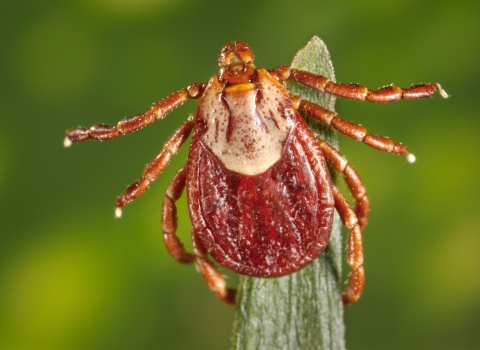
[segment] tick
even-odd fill
[[[233,42],[223,46],[219,58],[220,71],[206,83],[194,83],[154,104],[147,112],[123,119],[115,126],[97,124],[88,129],[79,127],[67,130],[64,145],[91,139],[108,140],[137,130],[165,116],[190,98],[199,100],[196,112],[188,117],[166,142],[159,155],[147,165],[141,178],[126,189],[116,200],[116,217],[121,216],[121,208],[141,195],[166,167],[172,157],[193,131],[187,163],[176,174],[167,189],[162,208],[162,231],[167,251],[180,263],[196,263],[209,288],[224,302],[235,305],[235,290],[227,288],[224,278],[209,258],[208,254],[221,265],[239,274],[265,278],[282,276],[298,271],[316,259],[328,245],[335,208],[343,222],[349,231],[347,242],[347,262],[352,271],[342,297],[344,304],[355,303],[361,294],[364,284],[363,251],[361,233],[367,223],[367,217],[370,207],[365,188],[360,177],[345,157],[325,141],[318,138],[301,117],[300,110],[343,134],[379,150],[407,156],[408,161],[415,160],[405,146],[388,138],[370,134],[364,127],[343,119],[334,112],[296,96],[290,96],[281,83],[287,80],[294,80],[320,92],[356,100],[384,103],[404,99],[417,99],[431,96],[438,90],[443,97],[448,97],[437,83],[417,85],[406,89],[390,86],[373,91],[356,84],[337,84],[322,76],[284,66],[269,70],[254,66],[252,50],[244,42]],[[176,235],[177,225],[176,202],[186,188],[189,213],[192,224],[193,253],[187,252]],[[341,172],[355,201],[353,208],[331,180],[327,162],[337,171]]]

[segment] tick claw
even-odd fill
[[[116,218],[120,218],[122,215],[122,209],[118,207],[115,209],[115,216]]]
[[[440,94],[443,98],[449,98],[449,96],[446,92],[446,91],[442,89],[440,84],[437,84],[438,89]]]
[[[410,163],[414,163],[416,160],[415,154],[414,156],[412,153],[408,153],[406,156],[407,161]]]
[[[65,145],[63,146],[67,148],[70,147],[72,145],[72,141],[67,137],[65,137],[63,145]]]

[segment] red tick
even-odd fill
[[[344,304],[354,303],[361,295],[364,284],[363,251],[361,233],[367,222],[369,203],[364,186],[358,174],[343,155],[313,133],[299,114],[299,110],[344,134],[379,150],[407,156],[408,161],[415,161],[405,146],[385,137],[372,135],[363,127],[343,119],[335,113],[297,96],[290,96],[281,83],[287,80],[293,80],[324,93],[361,101],[383,102],[430,97],[438,90],[443,97],[448,97],[438,84],[422,84],[403,89],[391,85],[374,92],[357,84],[337,84],[322,76],[284,66],[268,70],[254,66],[252,50],[242,41],[224,45],[219,57],[220,71],[206,83],[194,83],[154,104],[146,113],[123,119],[115,127],[100,124],[87,128],[76,128],[67,130],[64,145],[89,139],[106,140],[130,133],[164,117],[189,98],[199,99],[197,110],[168,139],[159,155],[147,165],[140,180],[129,186],[116,201],[116,217],[121,216],[121,208],[141,195],[166,167],[172,157],[194,130],[187,162],[176,174],[169,186],[163,203],[162,226],[166,247],[170,254],[181,263],[197,263],[200,271],[211,290],[226,303],[235,304],[235,290],[227,288],[223,277],[208,257],[208,253],[220,264],[240,274],[258,277],[279,277],[298,271],[316,259],[326,247],[329,240],[335,208],[349,231],[347,261],[352,270],[346,289],[342,296]],[[176,203],[186,187],[188,204],[192,227],[193,253],[187,252],[176,235],[177,224]],[[344,175],[348,187],[355,200],[354,209],[332,182],[328,171],[327,162]]]

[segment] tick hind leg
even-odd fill
[[[214,292],[217,297],[227,304],[235,306],[236,304],[236,290],[227,288],[224,276],[220,273],[215,265],[208,259],[207,252],[200,240],[196,232],[192,229],[192,238],[194,246],[194,250],[197,257],[197,266],[205,281],[212,292]]]
[[[179,262],[187,264],[196,260],[198,268],[209,288],[224,302],[231,305],[235,305],[236,290],[226,288],[225,280],[216,267],[208,258],[207,252],[196,233],[192,229],[192,237],[194,249],[194,253],[187,252],[182,244],[176,234],[177,226],[177,212],[175,203],[180,197],[186,185],[186,166],[184,166],[178,172],[172,180],[167,189],[163,204],[162,213],[162,226],[164,241],[168,252]]]
[[[347,241],[347,264],[351,267],[352,271],[349,277],[347,286],[342,296],[342,300],[345,306],[346,305],[354,303],[358,300],[362,293],[364,285],[363,251],[362,239],[360,226],[358,222],[357,217],[354,212],[349,203],[337,188],[333,186],[334,193],[335,207],[338,212],[343,223],[349,229],[349,235]]]
[[[196,258],[195,254],[187,252],[177,236],[176,233],[178,225],[177,211],[175,203],[181,196],[186,184],[186,166],[183,166],[172,180],[167,189],[162,208],[162,227],[164,242],[169,253],[179,262],[187,264],[193,262]]]

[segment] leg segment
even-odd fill
[[[337,150],[325,141],[319,140],[320,147],[327,160],[331,163],[335,170],[343,173],[345,181],[351,193],[355,199],[355,212],[361,231],[363,231],[367,223],[367,217],[370,209],[370,205],[366,191],[366,190],[360,177],[353,167],[349,163],[347,159]]]
[[[362,293],[364,285],[363,251],[361,232],[356,216],[348,202],[338,189],[333,185],[334,195],[335,207],[339,214],[343,223],[350,231],[347,242],[347,264],[351,267],[352,271],[349,277],[346,289],[342,295],[342,298],[344,305],[355,303]]]
[[[185,251],[184,246],[176,235],[177,225],[177,211],[175,203],[181,196],[186,184],[186,166],[183,166],[175,176],[168,187],[164,199],[162,210],[162,227],[164,242],[169,253],[179,262],[187,264],[193,262],[197,257],[193,254]]]
[[[347,98],[355,100],[386,103],[403,99],[409,100],[430,97],[438,90],[440,94],[443,98],[447,98],[448,94],[444,91],[438,83],[416,85],[406,89],[404,89],[394,86],[387,86],[375,91],[370,90],[365,87],[358,84],[352,84],[336,83],[323,76],[291,68],[284,66],[268,71],[279,80],[286,80],[291,79],[301,83],[323,93],[327,93],[335,96]]]
[[[118,197],[115,203],[116,207],[116,216],[121,217],[121,210],[120,208],[131,202],[145,192],[148,187],[160,174],[168,164],[172,156],[176,154],[181,146],[189,136],[192,129],[195,124],[194,119],[194,115],[191,115],[183,125],[175,131],[173,135],[168,139],[160,153],[155,159],[148,164],[144,170],[143,175],[140,179],[128,187],[121,196]]]
[[[206,250],[195,231],[192,230],[192,239],[194,246],[194,250],[197,257],[197,265],[199,270],[211,291],[215,293],[217,297],[227,304],[235,306],[236,304],[236,290],[227,288],[225,279],[214,264],[208,259]]]
[[[206,250],[198,237],[193,230],[192,237],[194,249],[194,253],[188,253],[176,235],[177,225],[177,212],[175,203],[181,196],[186,184],[186,166],[183,166],[174,177],[167,189],[163,204],[162,213],[162,228],[165,245],[168,251],[178,262],[187,264],[196,260],[198,268],[209,288],[224,302],[231,305],[235,305],[236,290],[228,289],[224,278],[219,272],[215,265],[208,259]]]
[[[144,127],[158,119],[162,119],[170,112],[185,102],[189,98],[197,99],[203,94],[206,84],[202,83],[190,84],[187,89],[183,89],[170,95],[153,105],[150,110],[144,113],[122,119],[116,126],[110,126],[103,124],[97,124],[88,129],[80,127],[67,130],[64,142],[64,147],[69,147],[72,142],[76,142],[85,141],[91,139],[102,140],[108,140],[137,130]]]
[[[360,141],[373,148],[387,152],[402,155],[407,155],[407,160],[411,161],[412,157],[408,152],[408,148],[403,144],[394,142],[389,138],[370,134],[364,127],[358,124],[344,120],[334,112],[328,110],[316,104],[303,100],[296,96],[292,97],[295,108],[300,109],[312,117],[320,121],[326,125],[334,128],[341,133],[358,141]]]

